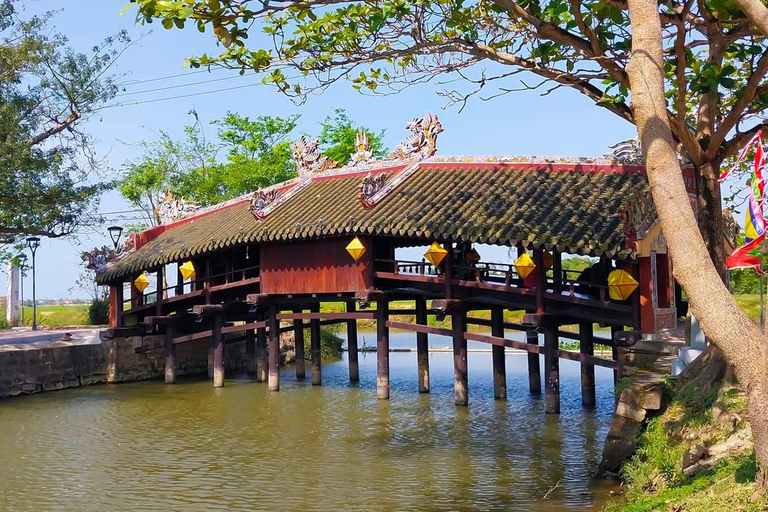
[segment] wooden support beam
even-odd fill
[[[219,313],[213,317],[213,325],[211,338],[213,346],[213,383],[214,387],[223,387],[225,375],[225,348],[222,331],[223,318],[223,314]]]
[[[157,271],[156,276],[156,291],[155,296],[156,314],[159,316],[163,315],[163,299],[164,277],[164,267],[161,266]]]
[[[433,334],[451,337],[453,333],[452,329],[434,327],[425,325],[413,324],[407,322],[391,321],[387,321],[386,326],[390,328],[406,330],[420,333]]]
[[[387,299],[380,299],[377,303],[376,317],[377,329],[377,399],[389,399],[390,395],[389,373],[389,329],[388,325],[389,303]]]
[[[595,374],[594,365],[585,362],[581,362],[581,378],[582,400],[583,405],[589,407],[595,406],[596,402],[595,381]],[[590,322],[582,322],[579,324],[580,346],[580,354],[588,356],[594,356],[593,324]]]
[[[528,357],[528,361],[529,389],[530,393],[536,395],[541,394],[542,385],[541,384],[541,371],[539,357],[529,353]],[[535,330],[530,330],[526,332],[526,342],[530,347],[534,347],[538,350],[540,349],[539,342],[539,333]]]
[[[534,249],[534,262],[536,266],[534,270],[536,278],[536,313],[542,316],[545,312],[544,294],[546,286],[546,273],[543,253],[543,249]]]
[[[618,361],[619,359],[618,348],[615,343],[612,346],[612,359],[617,362],[617,367],[614,371],[614,384],[616,385],[621,376],[619,375],[618,368]],[[611,331],[611,339],[615,341],[617,333],[618,333],[624,330],[624,326],[617,326],[613,325],[610,327]]]
[[[278,311],[276,305],[272,304],[269,310],[269,332],[268,355],[268,390],[274,392],[279,391],[279,361],[280,357],[279,342],[280,337],[279,332],[279,323],[277,317]]]
[[[454,311],[451,316],[452,321],[454,369],[454,391],[455,405],[463,406],[468,405],[468,383],[467,360],[467,341],[465,337],[466,327],[466,313],[463,311]]]
[[[192,310],[193,314],[200,316],[210,316],[223,315],[226,309],[223,304],[206,304],[204,305],[193,305]]]
[[[248,375],[255,378],[256,374],[256,337],[252,328],[251,329],[246,330],[246,339],[245,343],[246,347],[246,361],[247,371]]]
[[[295,354],[296,366],[295,370],[297,380],[305,380],[306,376],[306,363],[304,333],[304,324],[301,319],[293,319],[293,325],[295,345]],[[301,313],[301,310],[294,310],[294,313]]]
[[[375,319],[375,313],[371,312],[354,312],[338,312],[322,312],[324,313],[316,312],[304,313],[300,312],[288,313],[283,313],[278,315],[278,320],[294,320],[298,319],[303,320],[311,320],[315,319],[324,320],[355,320],[359,319],[364,320],[371,320]]]
[[[494,345],[492,349],[493,380],[494,386],[494,398],[498,400],[507,400],[506,379],[505,347]],[[504,310],[499,307],[494,307],[491,311],[491,335],[498,338],[504,338],[504,325],[503,318]]]
[[[165,365],[164,372],[166,385],[175,383],[175,361],[176,347],[173,342],[175,335],[175,322],[171,322],[166,325],[165,338]]]
[[[266,322],[261,322],[265,325],[257,328],[256,345],[256,382],[267,382],[268,367],[267,346],[267,335]],[[265,316],[264,312],[259,312],[256,317],[263,321]]]
[[[312,385],[322,385],[322,365],[321,342],[321,336],[320,321],[319,316],[310,320],[310,328],[311,342],[310,351],[312,370]],[[318,313],[320,308],[320,304],[316,303],[311,306],[310,311],[313,313]]]
[[[558,344],[559,343],[557,334],[558,328],[556,321],[551,318],[547,318],[543,327],[545,339],[545,412],[549,414],[558,414],[560,411],[560,394]]]
[[[417,358],[418,388],[420,393],[429,393],[430,387],[428,341],[428,334],[424,332],[417,332],[416,336],[417,344]],[[415,301],[416,318],[415,319],[417,324],[426,326],[427,322],[427,316],[426,299],[422,297],[417,297]]]
[[[347,320],[347,336],[348,352],[349,378],[350,382],[359,382],[358,342],[357,323],[356,319],[352,318],[352,319]],[[355,302],[347,302],[346,305],[347,314],[353,313],[354,315],[356,306]]]

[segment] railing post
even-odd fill
[[[529,384],[529,389],[531,394],[541,394],[541,388],[540,355],[537,353],[528,352],[527,358],[528,360]],[[526,332],[526,342],[531,345],[539,346],[539,334],[537,330],[532,330]]]
[[[546,286],[546,276],[543,253],[543,250],[539,249],[534,249],[534,262],[536,266],[534,270],[536,277],[536,304],[537,314],[542,315],[545,313],[544,291]]]

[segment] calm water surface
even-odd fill
[[[612,371],[596,368],[598,408],[586,411],[580,404],[579,363],[561,360],[561,415],[545,416],[542,397],[529,396],[525,355],[507,354],[508,401],[496,402],[493,398],[490,353],[469,353],[470,407],[454,407],[452,354],[430,354],[432,394],[417,393],[416,353],[391,353],[391,401],[375,399],[375,353],[360,354],[361,383],[350,386],[346,359],[324,365],[322,388],[296,381],[292,366],[282,371],[280,393],[268,393],[266,384],[251,382],[244,376],[229,376],[224,389],[214,389],[208,380],[181,379],[171,387],[157,381],[69,390],[0,401],[0,463],[0,509],[17,511],[195,510],[594,510],[606,501],[610,486],[590,479],[597,465],[613,409]],[[413,334],[393,333],[393,346],[415,346]],[[433,346],[448,345],[437,338]]]

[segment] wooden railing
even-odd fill
[[[511,288],[528,288],[513,264],[481,261],[470,265],[452,265],[451,278],[455,280],[468,281],[485,284],[500,285]],[[545,274],[545,291],[552,293],[558,293],[575,298],[580,295],[585,299],[589,299],[606,303],[611,302],[609,297],[607,284],[599,284],[588,281],[579,281],[584,271],[562,269],[557,277],[550,267]],[[425,260],[417,261],[390,259],[376,259],[374,263],[376,271],[393,273],[397,275],[435,277],[444,275],[444,266],[436,267]]]

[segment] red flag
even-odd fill
[[[741,151],[737,160],[733,166],[729,169],[723,172],[719,177],[719,181],[723,181],[741,162],[746,156],[752,145],[759,141],[758,146],[761,147],[762,131],[763,130],[759,130],[755,135]],[[761,156],[762,154],[762,148],[761,150]]]
[[[762,260],[761,256],[756,256],[749,253],[760,249],[765,239],[765,232],[758,237],[744,245],[736,249],[726,260],[726,269],[739,269],[754,268],[758,274],[766,274],[762,267]]]

